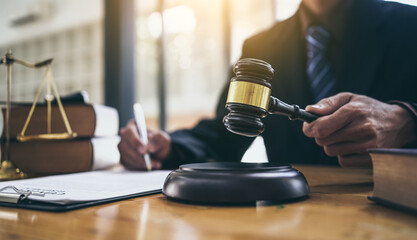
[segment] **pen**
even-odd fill
[[[134,115],[138,131],[141,138],[144,144],[146,145],[148,144],[148,140],[146,124],[144,115],[143,110],[140,104],[138,103],[137,103],[133,105],[134,111]],[[148,171],[151,171],[152,169],[150,157],[151,156],[147,153],[145,153],[144,158],[146,167]]]

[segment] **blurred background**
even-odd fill
[[[110,105],[105,95],[113,93],[105,88],[106,81],[105,76],[109,67],[105,64],[106,47],[113,49],[121,46],[106,46],[106,31],[117,36],[113,26],[105,26],[108,21],[118,22],[110,16],[115,11],[126,11],[121,14],[133,14],[130,18],[133,22],[116,27],[129,28],[128,38],[134,37],[134,42],[128,42],[125,47],[133,53],[133,75],[122,81],[134,81],[133,100],[143,105],[148,123],[151,127],[172,130],[182,127],[190,127],[203,117],[213,117],[218,97],[222,88],[227,81],[229,66],[239,58],[242,44],[244,39],[280,20],[287,18],[293,14],[299,4],[298,0],[131,0],[114,1],[93,0],[3,0],[0,10],[0,52],[2,57],[8,49],[12,49],[15,57],[30,62],[34,62],[53,57],[52,71],[59,91],[62,95],[85,89],[89,94],[91,102]],[[15,64],[13,70],[12,101],[32,101],[44,71],[29,69]],[[0,91],[0,100],[5,101],[5,66],[0,68],[0,86],[4,91]],[[163,97],[160,96],[161,91],[160,84],[164,84]],[[125,124],[126,119],[121,119],[121,125]],[[124,62],[120,59],[112,65]],[[123,9],[127,3],[129,9]],[[161,105],[164,111],[161,115]]]
[[[191,127],[201,118],[214,116],[214,112],[221,89],[228,81],[228,68],[240,57],[243,40],[277,22],[292,16],[296,10],[301,0],[87,0],[2,0],[0,11],[0,52],[2,56],[11,48],[16,58],[32,62],[54,57],[52,69],[59,92],[63,95],[84,89],[89,93],[91,102],[113,106],[119,109],[122,126],[132,115],[132,102],[139,102],[143,105],[149,127],[170,130]],[[12,101],[32,102],[44,71],[29,69],[15,64],[13,68]],[[6,97],[5,67],[0,67],[0,101],[4,101]],[[404,0],[399,2],[417,5],[417,0]]]

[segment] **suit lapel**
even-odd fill
[[[285,24],[284,35],[280,37],[276,37],[277,40],[273,67],[276,71],[273,87],[272,94],[279,99],[289,104],[296,104],[303,108],[307,105],[313,104],[313,98],[310,91],[310,87],[306,72],[306,48],[301,31],[301,27],[299,19],[299,10],[295,15],[289,19],[287,24]],[[306,138],[301,130],[302,128],[302,121],[290,121],[286,118],[281,124],[281,128],[284,128],[288,126],[293,129],[291,139],[293,140],[288,139],[288,141],[292,141],[297,144],[303,150],[314,148],[315,146],[314,140],[305,140]],[[277,118],[281,119],[283,116],[270,116],[270,121],[272,122]],[[275,122],[270,124],[277,124]]]
[[[298,11],[294,16],[290,18],[288,24],[286,24],[285,36],[282,36],[277,43],[278,48],[276,51],[275,61],[273,66],[276,71],[274,83],[277,86],[273,87],[273,94],[278,98],[290,104],[296,104],[302,107],[312,103],[312,98],[308,81],[305,70],[306,68],[306,63],[305,46],[301,32]]]

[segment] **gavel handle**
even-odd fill
[[[268,112],[271,114],[276,114],[281,115],[288,116],[290,120],[299,120],[309,122],[316,120],[319,116],[313,113],[303,110],[305,109],[300,109],[298,105],[292,104],[294,105],[290,105],[272,96],[270,96],[270,100]]]

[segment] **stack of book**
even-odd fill
[[[10,136],[11,140],[9,149],[10,159],[15,165],[23,171],[30,174],[52,174],[78,172],[100,169],[106,168],[118,163],[120,158],[117,146],[120,140],[118,134],[119,121],[117,109],[101,105],[93,104],[76,104],[65,104],[64,107],[68,120],[72,129],[77,135],[76,139],[62,140],[33,140],[25,142],[20,142],[16,140],[17,135],[21,132],[29,113],[32,104],[24,104],[12,105],[11,114]],[[47,106],[38,104],[34,112],[26,131],[25,136],[47,133]],[[51,123],[51,133],[57,133],[67,132],[61,115],[58,106],[52,106]],[[2,155],[4,154],[5,148],[5,133],[4,122],[5,110],[3,107],[0,117],[0,135],[2,139]]]

